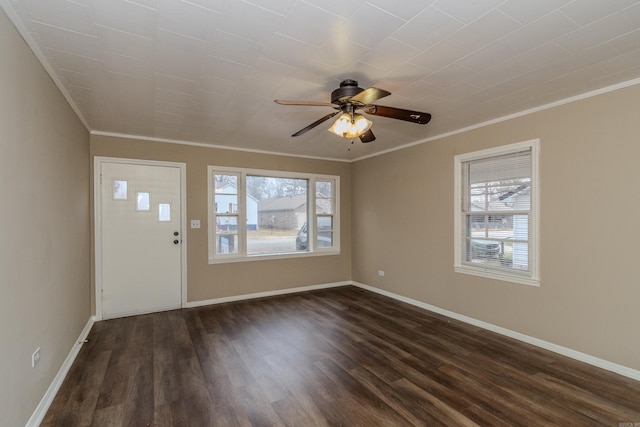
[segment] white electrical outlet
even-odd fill
[[[38,347],[34,352],[32,355],[32,366],[33,368],[39,363],[40,359],[40,348]]]
[[[378,276],[385,276],[385,272],[382,270],[378,270]]]

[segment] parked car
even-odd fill
[[[298,232],[296,239],[296,250],[301,251],[308,250],[308,229],[306,221]],[[319,248],[326,247],[332,247],[333,245],[332,238],[328,236],[324,235],[320,232],[318,236],[317,244]]]
[[[502,245],[500,242],[487,240],[471,240],[470,244],[471,254],[471,259],[476,259],[499,258],[502,253]]]

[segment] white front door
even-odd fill
[[[99,224],[100,256],[97,283],[102,285],[97,298],[101,298],[102,318],[110,318],[180,308],[182,295],[182,241],[181,182],[182,172],[180,166],[141,164],[101,161],[96,163],[101,175]]]

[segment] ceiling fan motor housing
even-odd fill
[[[358,82],[354,80],[348,79],[341,82],[339,88],[335,90],[331,93],[331,103],[337,104],[341,104],[345,102],[350,98],[358,94],[364,90],[358,86]]]

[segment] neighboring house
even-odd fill
[[[306,214],[307,194],[288,197],[263,200],[258,203],[258,223],[261,228],[266,228],[288,230],[299,228],[303,225],[306,220]]]
[[[502,238],[518,240],[524,238],[528,235],[528,219],[527,215],[508,214],[506,215],[489,216],[489,228],[494,231],[500,231]],[[519,186],[512,191],[492,196],[492,202],[502,202],[506,206],[513,210],[528,209],[531,203],[531,196],[530,185],[527,183]],[[514,242],[511,245],[511,253],[508,257],[509,266],[517,268],[526,269],[529,263],[528,254],[528,243]],[[474,227],[482,229],[485,224],[481,221],[473,224]],[[471,204],[479,210],[483,210],[483,204]],[[500,255],[506,257],[503,245]]]
[[[258,202],[258,223],[261,228],[269,228],[286,230],[299,229],[307,220],[306,212],[307,194],[264,200]],[[324,198],[325,196],[318,194],[316,201],[316,213],[329,213],[331,205],[331,200]]]
[[[216,209],[216,213],[237,213],[238,208],[237,199],[237,187],[232,184],[228,184],[223,187],[216,190],[216,200],[215,205]],[[247,214],[246,212],[247,226],[247,230],[256,230],[258,225],[258,200],[248,194],[246,198]],[[219,224],[217,225],[223,229],[230,229],[230,227],[224,224]],[[237,226],[233,226],[234,230]]]
[[[531,193],[529,184],[523,184],[514,191],[502,195],[499,199],[506,204],[510,204],[513,209],[527,209],[531,204]],[[528,243],[522,243],[514,242],[513,246],[512,267],[526,269],[529,264]],[[528,220],[527,216],[521,215],[513,215],[513,238],[517,239],[528,235]]]

